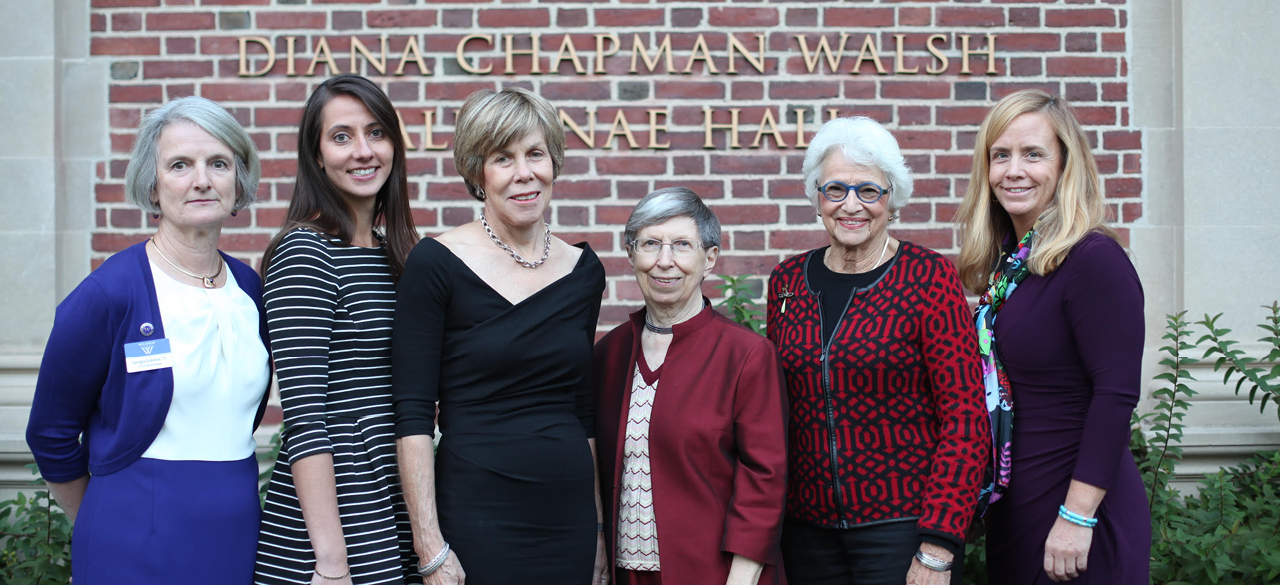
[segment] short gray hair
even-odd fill
[[[647,227],[659,224],[676,217],[689,217],[696,223],[703,248],[719,247],[721,242],[721,225],[715,214],[696,193],[685,187],[668,187],[653,191],[642,198],[634,208],[624,228],[624,238],[627,245],[634,241],[639,231]]]
[[[896,139],[881,124],[867,117],[853,117],[830,120],[821,127],[808,146],[802,168],[806,194],[816,208],[820,204],[822,167],[827,158],[838,149],[850,163],[879,169],[886,177],[892,189],[887,204],[889,211],[895,213],[905,206],[913,191],[913,181]]]
[[[509,87],[497,92],[490,89],[477,90],[468,97],[456,115],[454,142],[454,164],[462,177],[469,193],[478,200],[484,200],[481,194],[485,160],[492,154],[536,131],[543,135],[553,166],[553,179],[559,177],[564,165],[565,132],[556,109],[543,97],[529,90],[518,87]]]
[[[234,210],[244,209],[254,202],[261,173],[261,166],[255,146],[245,130],[226,110],[206,98],[191,96],[173,100],[148,114],[140,125],[125,177],[125,193],[128,201],[148,213],[160,213],[159,206],[151,199],[158,182],[159,141],[164,129],[173,123],[184,122],[197,126],[227,146],[234,154],[237,192]]]

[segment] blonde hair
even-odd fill
[[[1014,119],[1024,114],[1037,113],[1045,115],[1058,139],[1063,157],[1063,166],[1052,202],[1039,216],[1028,266],[1032,274],[1043,276],[1059,267],[1076,244],[1089,233],[1097,231],[1116,240],[1115,232],[1106,225],[1108,213],[1096,164],[1087,137],[1068,102],[1063,98],[1038,90],[1022,90],[1006,96],[991,109],[982,123],[975,140],[973,164],[967,192],[958,210],[956,220],[962,231],[962,244],[957,264],[962,284],[979,295],[987,290],[989,277],[1000,258],[1002,241],[1013,232],[1012,219],[996,200],[989,181],[990,154],[992,146]]]
[[[498,92],[488,89],[479,90],[468,97],[457,114],[454,139],[454,154],[455,166],[462,177],[470,194],[478,200],[483,200],[481,193],[484,175],[484,163],[487,157],[534,132],[539,132],[544,139],[553,164],[553,178],[557,178],[563,169],[565,136],[556,110],[545,98],[524,88],[509,87]]]

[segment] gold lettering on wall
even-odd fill
[[[244,77],[253,77],[265,75],[274,65],[276,57],[274,48],[269,40],[265,37],[241,37],[238,39],[239,49],[239,76]],[[267,61],[263,67],[259,70],[251,70],[249,66],[247,50],[247,44],[251,42],[258,44],[265,48],[267,52]]]
[[[649,72],[653,72],[660,60],[665,54],[665,63],[667,72],[672,73],[676,71],[673,64],[671,49],[671,42],[670,35],[665,35],[652,60],[649,59],[649,53],[645,48],[639,34],[633,34],[633,48],[631,58],[631,63],[629,73],[637,73],[637,56],[642,57]]]
[[[595,34],[596,48],[596,59],[594,73],[606,73],[604,65],[604,58],[616,54],[620,49],[620,39],[616,33],[609,33],[605,34]],[[605,41],[611,42],[613,46],[609,49],[604,49]]]
[[[296,36],[286,36],[286,76],[296,76],[297,74],[295,60],[295,46],[297,38]]]
[[[739,119],[741,108],[730,108],[731,122],[727,124],[719,124],[713,123],[713,113],[710,107],[704,108],[704,148],[714,148],[714,143],[712,137],[712,133],[714,129],[727,129],[730,133],[730,139],[729,144],[730,148],[740,148],[739,135]]]
[[[527,50],[520,50],[514,49],[514,34],[504,34],[505,67],[504,74],[516,74],[513,64],[513,58],[517,55],[529,55],[532,59],[532,63],[530,71],[531,74],[537,74],[541,73],[541,67],[539,50],[540,38],[540,33],[531,33],[531,48]]]
[[[929,52],[935,59],[937,63],[937,67],[931,66],[926,69],[926,73],[936,75],[943,73],[949,67],[949,60],[946,54],[941,51],[935,44],[935,41],[946,41],[948,36],[944,34],[934,34],[929,36],[926,42],[926,47]]]
[[[771,136],[778,147],[786,148],[788,146],[778,128],[771,109],[766,109],[760,122],[759,127],[754,137],[751,148],[756,148],[760,147],[763,136]]]
[[[793,110],[796,115],[796,148],[807,148],[808,144],[807,140],[805,137],[805,114],[807,110],[803,109],[795,109]]]
[[[865,37],[857,59],[854,64],[851,73],[855,74],[859,74],[859,70],[863,62],[869,60],[874,64],[878,74],[882,75],[888,73],[880,59],[873,36],[869,33]]]
[[[380,38],[381,50],[381,61],[375,59],[366,46],[357,37],[352,36],[350,40],[351,44],[350,61],[350,73],[357,73],[357,53],[362,54],[370,65],[381,75],[386,75],[387,55],[387,37],[384,33]]]
[[[400,76],[404,74],[405,65],[410,62],[416,63],[421,75],[430,75],[431,73],[425,62],[420,50],[416,36],[410,35],[408,39],[406,46],[400,58],[400,62],[393,75]],[[412,54],[412,61],[410,56]]]
[[[605,138],[605,142],[602,148],[608,149],[613,147],[613,139],[617,136],[624,136],[631,150],[638,148],[638,145],[621,108],[616,113],[612,126],[609,133]]]
[[[729,33],[728,38],[729,44],[728,73],[737,73],[735,55],[735,53],[740,53],[743,58],[758,72],[763,73],[765,65],[765,34],[755,34],[759,49],[759,54],[758,59],[754,57],[746,47],[735,37],[733,33]]]
[[[491,46],[494,44],[494,36],[486,34],[473,34],[462,38],[458,43],[456,47],[455,53],[459,67],[465,71],[472,74],[487,74],[492,71],[494,65],[490,64],[483,68],[478,68],[473,66],[469,63],[464,55],[464,51],[468,42],[474,40],[481,40],[487,43]]]
[[[313,52],[313,58],[308,68],[306,75],[310,76],[314,74],[316,68],[319,63],[326,63],[330,71],[329,75],[337,75],[341,73],[334,60],[325,37],[319,37]]]
[[[914,74],[919,72],[919,66],[909,69],[905,67],[904,41],[905,35],[901,34],[894,34],[895,44],[895,65],[894,74]]]
[[[433,128],[434,124],[434,110],[424,110],[425,128],[423,136],[423,141],[422,150],[443,150],[448,147],[448,143],[442,143],[438,144],[434,142]]]
[[[704,34],[700,33],[697,37],[689,58],[683,73],[691,73],[695,61],[700,60],[704,61],[706,67],[706,71],[711,74],[716,74],[718,71],[711,56],[704,37]]]
[[[832,45],[833,36],[819,35],[815,44],[805,35],[793,34],[807,73],[815,73],[824,60],[830,72],[840,72],[847,56],[855,60],[847,73],[857,75],[864,63],[871,62],[879,75],[920,73],[920,65],[907,66],[907,52],[925,50],[932,58],[925,68],[927,74],[937,75],[947,71],[951,56],[947,52],[957,45],[961,66],[959,74],[972,76],[971,58],[977,55],[986,56],[986,75],[999,74],[995,34],[985,33],[985,46],[975,47],[971,34],[936,33],[928,36],[922,46],[910,45],[906,34],[893,34],[894,63],[892,69],[885,66],[885,48],[878,44],[878,33],[865,34],[855,59],[847,50],[850,33],[840,33],[837,44]],[[683,68],[677,68],[671,35],[665,33],[655,47],[646,43],[639,33],[632,36],[629,73],[692,74],[698,61],[703,63],[702,72],[708,75],[737,74],[739,57],[759,73],[777,73],[767,68],[780,69],[786,59],[775,59],[776,63],[770,65],[765,34],[755,33],[756,48],[754,52],[733,33],[726,33],[727,47],[713,52],[703,32],[697,35]],[[492,34],[468,34],[457,42],[454,53],[460,70],[472,75],[492,75],[498,50],[505,57],[503,75],[516,75],[515,57],[530,58],[529,74],[542,74],[541,33],[501,34],[502,47],[497,47],[498,37]],[[607,59],[621,52],[621,39],[617,33],[595,33],[594,38],[595,64],[588,64],[571,35],[564,34],[546,74],[560,74],[559,66],[568,61],[576,75],[602,75],[608,72]],[[270,74],[277,60],[276,45],[280,37],[239,36],[239,77],[256,77]],[[358,36],[350,36],[349,71],[358,72],[357,60],[363,58],[377,75],[387,75],[391,65],[388,55],[389,36],[382,34],[377,55]],[[418,35],[407,35],[404,48],[391,75],[402,76],[408,63],[416,64],[420,75],[432,75],[423,52],[424,43]],[[311,59],[303,76],[315,76],[318,65],[327,65],[321,74],[335,75],[341,72],[326,36],[316,36],[313,43]],[[296,36],[285,36],[285,76],[297,76]],[[261,53],[249,54],[252,43],[265,49],[264,60],[255,64],[253,59]],[[723,72],[716,60],[728,64]],[[517,50],[527,39],[529,48]]]
[[[794,35],[800,46],[807,72],[812,74],[821,56],[825,53],[828,66],[833,73],[839,70],[839,63],[842,58],[845,45],[849,36],[846,32],[841,34],[840,40],[837,52],[833,54],[825,34],[820,39],[811,59],[807,41],[804,35]]]
[[[596,124],[596,119],[597,113],[594,111],[588,111],[588,133],[584,133],[579,125],[562,109],[559,112],[559,120],[565,125],[581,140],[586,144],[588,148],[595,148]]]
[[[575,72],[579,74],[585,74],[586,70],[579,58],[576,48],[570,35],[564,35],[559,49],[556,55],[550,62],[550,71],[554,72],[558,71],[559,65],[563,60],[569,60],[573,65]]]
[[[668,112],[664,109],[646,109],[648,116],[649,136],[648,149],[666,149],[670,148],[670,143],[659,143],[657,133],[660,130],[664,132],[668,130],[667,124],[658,122],[659,115],[664,118],[668,116]]]
[[[969,57],[972,55],[980,55],[985,54],[987,57],[987,74],[997,74],[995,54],[995,49],[996,35],[988,33],[986,34],[987,48],[982,50],[970,49],[970,35],[966,34],[959,35],[961,42],[962,63],[961,74],[971,74]]]

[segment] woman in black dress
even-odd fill
[[[411,253],[398,288],[393,343],[393,384],[399,464],[422,576],[428,585],[521,583],[584,584],[599,578],[605,568],[595,476],[591,376],[592,347],[604,281],[604,267],[586,244],[572,246],[553,236],[543,218],[563,162],[564,134],[555,109],[541,97],[521,88],[483,90],[469,97],[457,115],[454,159],[470,193],[483,203],[481,219],[419,243]],[[442,438],[436,452],[432,448],[437,402]]]

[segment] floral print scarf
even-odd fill
[[[1009,486],[1011,472],[1011,453],[1013,418],[1013,406],[1010,385],[994,341],[994,324],[997,314],[1022,281],[1029,275],[1027,260],[1030,255],[1035,232],[1034,225],[1021,240],[1012,252],[1004,254],[989,279],[989,288],[980,300],[975,316],[987,409],[989,413],[993,444],[991,465],[986,472],[978,500],[977,516],[982,516],[989,505],[1000,499]]]

